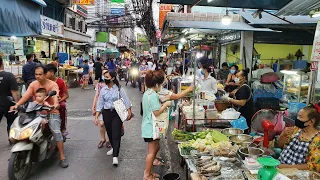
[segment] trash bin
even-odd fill
[[[163,177],[163,180],[180,180],[180,174],[176,173],[167,173],[169,174],[165,174]]]

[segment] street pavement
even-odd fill
[[[125,123],[125,134],[122,138],[121,147],[119,158],[119,167],[112,167],[112,157],[106,155],[107,148],[98,149],[97,146],[100,140],[98,127],[94,125],[91,113],[92,98],[95,92],[92,87],[90,90],[83,90],[79,88],[69,89],[70,97],[68,100],[68,122],[67,129],[69,133],[67,142],[65,144],[65,153],[69,163],[69,168],[63,169],[59,166],[58,153],[50,159],[44,162],[34,164],[32,172],[29,179],[34,180],[57,180],[61,179],[66,180],[87,180],[91,179],[98,180],[142,180],[145,163],[145,157],[147,153],[147,145],[141,137],[141,126],[140,105],[142,95],[137,88],[127,87],[123,86],[133,105],[133,112],[136,116],[130,121]],[[181,180],[185,179],[183,169],[179,165],[179,157],[176,145],[171,141],[169,136],[169,140],[161,140],[161,151],[159,155],[165,160],[165,166],[159,167],[155,167],[154,171],[162,175],[169,172],[176,172],[181,174]],[[0,124],[0,180],[8,179],[7,174],[7,166],[10,155],[10,148],[6,136],[6,121],[2,120]]]

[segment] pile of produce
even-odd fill
[[[194,139],[194,135],[192,133],[176,129],[174,129],[172,133],[172,135],[174,139],[174,140],[181,141],[186,141]]]

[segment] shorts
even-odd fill
[[[145,143],[146,142],[150,142],[157,141],[160,139],[155,140],[152,138],[144,138]]]
[[[89,79],[89,74],[86,74],[82,76],[84,80],[85,79]]]
[[[102,76],[101,74],[95,74],[95,80],[100,80]]]
[[[60,115],[58,114],[50,114],[49,113],[48,118],[49,127],[55,138],[57,142],[59,142],[63,141],[63,139],[61,131],[61,124]]]
[[[103,121],[103,116],[101,112],[98,118],[99,121]]]

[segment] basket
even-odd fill
[[[231,106],[231,103],[223,101],[215,101],[215,106],[219,113],[220,112],[221,112],[225,110]]]

